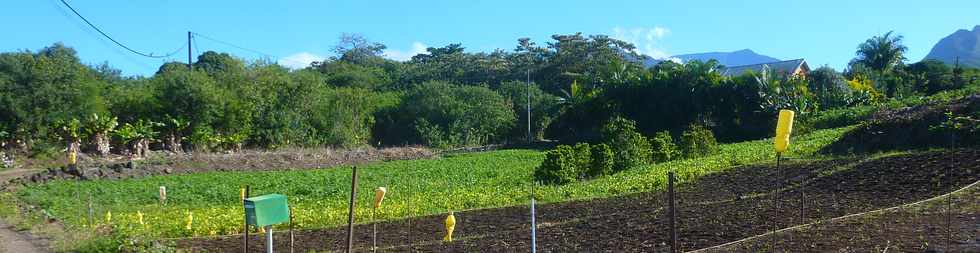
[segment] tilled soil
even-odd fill
[[[678,187],[678,239],[681,250],[693,250],[721,244],[780,228],[857,213],[899,205],[939,195],[980,180],[980,150],[958,150],[893,156],[870,160],[842,159],[813,162],[787,162],[778,170],[772,165],[745,166],[721,173],[712,174]],[[669,226],[664,192],[653,192],[603,199],[545,204],[537,206],[537,249],[543,252],[667,252],[669,248]],[[468,252],[527,252],[530,248],[529,208],[524,206],[476,210],[456,213],[456,240],[451,243],[441,242],[444,215],[430,216],[378,223],[379,251]],[[296,231],[294,251],[303,252],[310,250],[344,251],[346,244],[346,227]],[[188,239],[176,241],[181,248],[223,252],[241,252],[241,236]],[[355,251],[369,251],[371,246],[371,223],[355,226]],[[288,249],[287,233],[276,233],[276,248],[283,250]],[[257,236],[251,239],[249,251],[264,249],[264,241]],[[771,193],[778,182],[781,186],[778,202],[773,203],[777,195]],[[801,195],[806,203],[805,213],[801,215]],[[956,233],[977,233],[967,229]],[[806,188],[800,188],[800,182],[805,182]],[[873,249],[855,249],[860,252]]]
[[[719,247],[714,251],[785,251],[808,252],[852,251],[899,252],[980,252],[980,187],[975,186],[952,195],[933,199],[926,202],[820,222],[800,228],[782,231],[773,235],[767,235]]]
[[[243,171],[308,169],[329,167],[341,165],[354,165],[378,161],[422,159],[434,157],[434,153],[428,149],[415,147],[403,147],[399,148],[342,150],[319,149],[309,150],[263,151],[246,151],[225,154],[213,153],[191,153],[177,154],[165,152],[155,152],[148,158],[131,162],[120,157],[96,159],[84,158],[76,170],[63,167],[44,170],[13,183],[41,183],[58,179],[86,180],[93,179],[119,179],[171,174],[180,174],[213,171]]]

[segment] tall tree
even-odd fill
[[[857,57],[851,61],[851,65],[858,64],[863,65],[880,74],[886,74],[892,71],[896,66],[900,66],[905,59],[905,54],[908,48],[902,44],[903,36],[899,35],[894,35],[892,30],[884,34],[872,37],[859,45],[856,53]]]

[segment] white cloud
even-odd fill
[[[409,60],[414,56],[418,54],[423,54],[428,52],[426,50],[428,46],[420,42],[412,42],[412,48],[408,51],[404,51],[392,49],[388,49],[383,52],[386,58],[398,61],[405,61]]]
[[[613,28],[613,38],[628,42],[634,44],[636,47],[635,51],[640,54],[646,55],[659,60],[668,60],[678,62],[682,61],[676,57],[672,57],[661,45],[664,38],[669,35],[671,31],[667,28],[659,26],[655,26],[650,28],[640,27],[627,29],[620,27]]]
[[[301,52],[283,58],[278,60],[278,64],[293,69],[299,69],[307,67],[314,61],[322,61],[326,59],[326,57],[320,56],[312,53],[306,52]]]

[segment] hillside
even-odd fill
[[[674,57],[686,62],[694,60],[705,61],[713,59],[718,60],[719,64],[727,66],[735,66],[756,64],[760,63],[781,61],[779,59],[757,53],[749,49],[743,49],[738,51],[726,52],[715,52],[699,53],[676,55]],[[653,59],[648,57],[644,60],[644,64],[646,67],[650,67],[662,61],[662,60]]]
[[[934,59],[939,60],[951,65],[955,63],[958,56],[961,64],[973,67],[980,67],[980,25],[976,25],[972,31],[961,29],[942,39],[933,47],[928,55],[923,59]]]

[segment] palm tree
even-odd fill
[[[889,73],[894,67],[899,65],[906,59],[904,55],[908,48],[902,44],[903,36],[899,35],[893,35],[893,30],[882,35],[873,37],[860,44],[856,53],[857,57],[851,61],[851,65],[859,64],[867,67],[875,71],[879,74]]]

